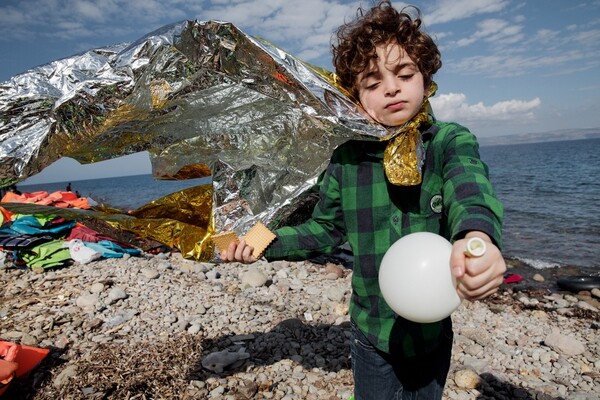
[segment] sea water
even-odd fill
[[[85,180],[71,181],[71,190],[78,193],[83,197],[89,197],[97,202],[126,210],[133,210],[143,205],[172,193],[195,186],[210,183],[211,177],[186,180],[157,180],[150,174]],[[44,191],[50,193],[56,191],[65,191],[69,181],[18,186],[19,190],[23,192]]]
[[[497,146],[485,146],[480,149],[482,158],[490,167],[490,178],[505,208],[505,217],[503,238],[504,244],[503,253],[510,257],[520,258],[528,264],[538,268],[565,265],[594,268],[600,270],[600,139],[577,140]]]
[[[581,140],[481,147],[481,156],[490,168],[490,176],[495,189],[505,208],[505,218],[503,240],[503,254],[508,257],[520,259],[533,267],[540,268],[567,265],[600,269],[600,139]],[[72,190],[103,203],[125,209],[133,209],[173,192],[193,186],[210,182],[210,178],[181,181],[157,181],[150,175],[72,181]],[[44,190],[50,192],[57,190],[65,190],[67,182],[61,182],[24,186],[19,186],[22,191]]]

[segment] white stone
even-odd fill
[[[565,335],[558,332],[552,332],[544,339],[544,343],[551,348],[556,351],[560,353],[572,356],[582,354],[585,350],[584,344],[577,339],[572,336]]]
[[[241,285],[248,285],[255,288],[263,286],[267,283],[268,279],[265,273],[263,273],[260,269],[255,267],[250,267],[246,272],[241,275]]]
[[[464,369],[456,371],[454,376],[454,380],[456,384],[459,388],[468,389],[472,389],[477,388],[480,384],[481,379],[477,373],[471,369],[466,368],[468,369]]]

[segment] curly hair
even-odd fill
[[[426,33],[420,30],[422,21],[420,10],[413,6],[406,7],[399,12],[392,6],[389,0],[385,0],[366,12],[363,8],[358,9],[356,19],[339,27],[336,32],[337,40],[337,45],[332,45],[333,63],[341,84],[356,98],[358,93],[356,77],[368,67],[371,60],[376,57],[376,46],[396,41],[417,65],[424,78],[424,82],[426,89],[431,84],[433,76],[442,66],[441,55],[433,39]],[[405,11],[408,7],[417,11],[414,19]]]

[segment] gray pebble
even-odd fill
[[[154,269],[148,268],[143,268],[141,272],[144,277],[148,279],[155,279],[159,277],[160,275],[159,271]]]
[[[250,267],[246,272],[242,273],[240,277],[242,286],[245,287],[260,287],[266,284],[268,280],[268,278],[266,274],[258,268],[254,267]]]
[[[125,290],[120,287],[117,286],[112,288],[111,289],[108,294],[108,298],[107,302],[108,304],[112,304],[118,301],[119,300],[126,299],[127,297]]]

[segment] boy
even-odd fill
[[[395,315],[382,298],[378,282],[378,271],[383,255],[396,240],[409,233],[427,231],[442,235],[453,242],[450,265],[458,283],[457,290],[461,297],[472,300],[484,298],[497,291],[506,268],[500,251],[502,206],[495,196],[487,175],[487,167],[480,161],[475,137],[465,128],[456,124],[435,121],[429,113],[428,97],[435,92],[434,74],[441,66],[440,54],[433,40],[420,29],[419,10],[415,19],[406,13],[395,10],[386,0],[365,13],[360,9],[356,20],[339,28],[337,45],[333,47],[333,62],[340,80],[374,121],[386,127],[390,134],[382,141],[350,141],[336,148],[326,171],[319,180],[319,200],[310,219],[299,226],[281,228],[276,231],[277,238],[265,252],[267,260],[286,258],[292,260],[308,259],[330,251],[347,241],[354,252],[350,313],[354,334],[351,350],[356,400],[406,398],[441,399],[451,359],[452,330],[450,317],[436,323],[422,324],[409,321]],[[254,262],[252,248],[242,241],[237,245],[233,242],[220,256],[225,261]],[[469,258],[463,253],[470,237],[480,237],[487,242],[487,252],[481,257]]]

